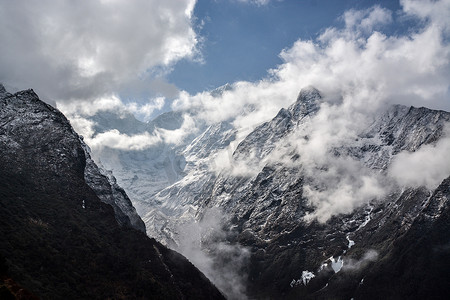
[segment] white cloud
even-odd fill
[[[344,260],[344,265],[343,263],[342,271],[351,271],[360,270],[360,269],[365,267],[369,262],[377,261],[379,257],[378,251],[371,249],[364,253],[364,255],[359,260],[355,260],[350,258]]]
[[[183,117],[184,119],[181,127],[177,129],[171,130],[160,128],[157,129],[156,132],[166,143],[171,144],[178,145],[182,143],[187,136],[194,134],[198,131],[194,119],[186,113]]]
[[[407,14],[416,16],[424,20],[431,22],[436,26],[438,26],[443,30],[448,33],[450,29],[450,21],[448,13],[450,10],[450,1],[446,0],[434,1],[436,0],[400,0],[400,2],[403,7],[403,11]]]
[[[238,244],[232,244],[224,241],[227,235],[231,233],[223,229],[224,220],[225,214],[217,208],[212,208],[203,214],[202,221],[193,221],[187,224],[183,224],[179,229],[179,244],[176,250],[180,251],[184,255],[191,261],[226,295],[228,299],[247,299],[246,292],[246,285],[247,277],[244,273],[250,258],[250,253],[248,249]],[[209,251],[205,251],[205,245]]]
[[[155,97],[157,98],[150,99],[148,103],[141,105],[135,102],[129,103],[125,106],[128,111],[134,114],[135,114],[138,119],[141,119],[146,122],[150,120],[150,118],[155,110],[159,110],[162,109],[165,103],[165,97]]]
[[[352,9],[345,12],[343,17],[347,31],[353,33],[358,33],[362,31],[364,33],[369,33],[374,30],[374,28],[391,23],[392,21],[392,12],[379,6],[375,6],[366,10],[356,10]]]
[[[400,186],[411,187],[424,186],[430,189],[436,188],[442,181],[450,175],[450,161],[449,157],[450,151],[450,128],[446,128],[447,136],[441,139],[434,145],[425,145],[414,152],[400,152],[394,159],[389,170],[389,175],[397,181]]]
[[[113,149],[131,151],[138,151],[146,149],[161,143],[165,140],[158,131],[152,132],[146,132],[139,134],[132,135],[122,134],[119,130],[115,129],[99,133],[95,132],[94,127],[96,125],[94,121],[88,119],[87,117],[91,116],[92,111],[88,110],[91,106],[94,109],[110,109],[111,107],[115,107],[125,112],[127,110],[121,102],[115,97],[112,98],[98,99],[98,102],[92,102],[90,107],[84,107],[85,110],[80,110],[81,113],[87,113],[85,115],[76,113],[79,108],[78,106],[70,105],[65,107],[70,113],[68,117],[75,131],[83,137],[85,143],[87,143],[93,152],[94,156],[97,157],[105,147]],[[105,102],[107,104],[113,104],[113,106],[108,105],[104,106]]]
[[[93,116],[99,112],[102,111],[129,112],[134,114],[139,119],[145,122],[149,121],[154,111],[162,109],[165,103],[165,97],[158,97],[149,99],[147,103],[141,103],[133,102],[125,104],[117,95],[109,95],[94,99],[91,101],[87,101],[57,102],[57,108],[63,112],[71,121],[82,116],[86,117]]]
[[[148,84],[160,72],[182,58],[192,58],[196,55],[198,38],[192,27],[191,19],[196,0],[159,0],[108,1],[98,0],[75,2],[68,0],[55,2],[50,0],[36,1],[0,1],[0,41],[0,81],[24,88],[33,87],[44,98],[60,100],[94,98],[119,89],[124,86],[137,81],[144,81]]]
[[[135,151],[142,150],[150,147],[162,142],[162,138],[156,134],[151,134],[147,132],[140,134],[132,135],[132,136],[120,133],[118,130],[114,129],[103,133],[96,134],[96,135],[92,137],[85,137],[85,142],[91,147],[93,151],[100,151],[103,147],[108,147],[113,149]]]
[[[71,102],[57,102],[57,108],[63,112],[71,120],[73,115],[92,116],[101,111],[113,111],[122,110],[126,109],[126,105],[124,105],[120,98],[115,95],[109,95],[107,96],[99,97],[87,102],[81,102],[77,101]]]
[[[85,103],[75,102],[63,103],[59,103],[58,107],[69,119],[76,132],[84,137],[84,141],[89,145],[94,152],[100,151],[105,147],[121,150],[136,151],[143,150],[163,142],[168,144],[177,145],[181,143],[190,135],[197,133],[198,129],[193,118],[187,114],[183,115],[184,120],[180,128],[169,130],[161,128],[157,128],[151,132],[145,132],[141,134],[130,135],[121,133],[118,129],[114,129],[101,133],[95,132],[94,128],[96,124],[88,118],[100,111],[112,111],[126,114],[130,112],[145,118],[150,116],[154,109],[159,109],[164,105],[165,99],[161,97],[152,100],[143,106],[136,103],[123,104],[117,96],[110,97],[98,98],[91,102]]]
[[[91,138],[95,133],[94,126],[96,124],[92,121],[80,116],[81,115],[74,115],[70,117],[70,122],[75,131],[82,136],[87,138]]]

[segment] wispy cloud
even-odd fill
[[[187,137],[197,133],[196,125],[192,117],[186,114],[183,117],[183,122],[180,128],[171,130],[160,128],[155,128],[150,131],[146,131],[136,134],[128,134],[122,133],[117,129],[112,129],[105,132],[95,132],[95,122],[88,118],[89,116],[77,114],[69,115],[70,121],[76,132],[83,136],[85,142],[91,147],[94,152],[99,152],[105,147],[118,150],[137,151],[145,150],[163,143],[175,146],[182,144]],[[124,111],[127,112],[126,108]],[[119,105],[118,107],[123,107]]]
[[[235,1],[243,3],[252,4],[259,6],[267,5],[272,0],[233,0]],[[277,0],[279,1],[281,0]]]
[[[189,114],[184,114],[183,117],[184,119],[181,127],[173,130],[170,130],[159,128],[155,132],[160,136],[161,136],[166,143],[174,145],[178,145],[183,144],[184,140],[189,136],[197,133],[197,128],[194,120]]]
[[[247,278],[244,271],[249,261],[250,253],[248,249],[238,244],[233,244],[225,242],[228,232],[222,228],[224,220],[224,213],[215,207],[205,212],[201,221],[193,221],[187,224],[183,224],[179,229],[179,244],[177,249],[198,267],[229,299],[247,299],[246,290]],[[204,251],[206,247],[209,251]]]
[[[450,151],[450,127],[446,127],[446,136],[442,138],[434,145],[425,145],[416,151],[414,152],[401,152],[395,157],[389,170],[389,175],[396,180],[399,185],[408,187],[425,186],[430,189],[435,188],[446,178],[450,175],[450,161],[449,157]]]
[[[346,259],[344,260],[344,264],[342,268],[342,271],[353,271],[358,270],[365,267],[368,263],[372,262],[377,261],[379,256],[378,252],[372,249],[371,249],[364,253],[364,254],[361,258],[357,260],[353,259]]]

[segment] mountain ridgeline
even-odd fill
[[[199,135],[176,146],[161,145],[138,151],[106,149],[103,153],[114,153],[115,160],[103,160],[107,169],[112,169],[119,182],[132,191],[132,200],[139,204],[148,235],[184,253],[208,275],[232,299],[244,297],[242,293],[233,294],[221,276],[233,265],[235,278],[242,278],[246,298],[255,299],[444,299],[450,292],[450,265],[449,172],[432,187],[423,183],[413,184],[402,179],[413,176],[434,176],[440,166],[427,165],[411,174],[392,175],[395,165],[400,159],[425,150],[447,149],[446,127],[450,121],[450,113],[431,109],[391,105],[360,126],[354,137],[330,146],[319,160],[309,149],[317,116],[320,112],[322,97],[319,91],[311,87],[301,91],[295,103],[279,112],[273,119],[257,127],[234,147],[238,133],[229,121],[223,121],[203,128]],[[213,264],[205,269],[203,261],[195,261],[197,255],[185,243],[189,225],[204,226],[205,232],[197,241]],[[224,151],[230,164],[220,169],[215,160]],[[168,164],[175,165],[177,171],[170,181],[166,169]],[[141,157],[146,157],[145,165],[137,163]],[[162,173],[167,175],[165,182],[160,180]],[[238,255],[239,250],[245,254],[245,259]],[[156,184],[148,187],[149,180]],[[164,116],[171,119],[171,112]]]
[[[316,123],[324,120],[321,92],[312,87],[301,90],[295,102],[243,137],[229,119],[211,125],[198,122],[197,130],[175,145],[161,141],[146,148],[129,150],[104,147],[90,151],[60,112],[39,100],[32,90],[9,95],[0,84],[0,149],[1,186],[0,228],[3,238],[0,247],[2,280],[0,293],[36,295],[41,298],[101,298],[222,299],[222,293],[229,299],[444,299],[450,294],[450,173],[448,164],[450,112],[394,105],[376,113],[343,136],[327,136],[323,126],[340,126],[336,124]],[[147,123],[136,120],[132,114],[102,111],[91,117],[96,135],[114,129],[129,135],[176,131],[192,112],[168,112]],[[207,280],[186,258],[164,246],[180,251],[210,279]],[[226,86],[210,93],[216,98],[233,86]],[[101,162],[108,171],[97,166],[92,157]],[[419,166],[406,171],[411,163]],[[223,292],[218,291],[209,280]]]
[[[2,238],[0,242],[1,269],[0,299],[148,299],[223,299],[222,295],[203,274],[181,255],[169,249],[145,235],[145,226],[124,190],[118,186],[113,175],[98,167],[90,157],[89,149],[74,131],[69,122],[59,111],[41,101],[31,89],[10,95],[0,84],[0,230]]]

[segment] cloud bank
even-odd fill
[[[87,117],[91,117],[99,112],[106,111],[110,111],[128,113],[133,113],[138,118],[146,122],[148,122],[154,111],[162,108],[167,100],[163,97],[148,98],[148,101],[142,103],[132,102],[125,104],[118,96],[111,94],[96,98],[91,101],[87,102],[74,101],[70,102],[58,102],[57,107],[71,120],[75,117],[79,118],[82,116]]]
[[[20,1],[1,1],[0,6],[0,54],[0,81],[22,88],[34,87],[42,97],[57,101],[66,101],[72,99],[93,99],[114,91],[118,91],[127,84],[134,84],[137,89],[136,82],[142,81],[151,88],[151,81],[160,79],[159,73],[163,73],[175,62],[183,58],[194,58],[197,52],[198,38],[192,27],[191,20],[196,0],[135,0],[131,1],[111,0],[98,0],[75,2],[68,0],[56,1]]]

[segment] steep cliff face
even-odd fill
[[[41,298],[99,298],[212,299],[224,298],[219,291],[190,263],[179,254],[166,248],[144,234],[145,228],[124,191],[116,183],[111,175],[98,168],[90,158],[88,149],[73,130],[66,118],[57,110],[42,102],[32,90],[10,94],[0,85],[0,189],[0,229],[2,237],[0,244],[0,254],[10,277],[21,286]]]
[[[84,177],[86,182],[94,191],[101,201],[111,205],[114,209],[117,221],[123,225],[128,225],[140,231],[145,232],[145,225],[144,223],[137,213],[130,200],[125,192],[117,183],[115,178],[112,173],[98,167],[92,159],[90,153],[89,147],[82,142],[82,146],[85,152],[86,162]]]

